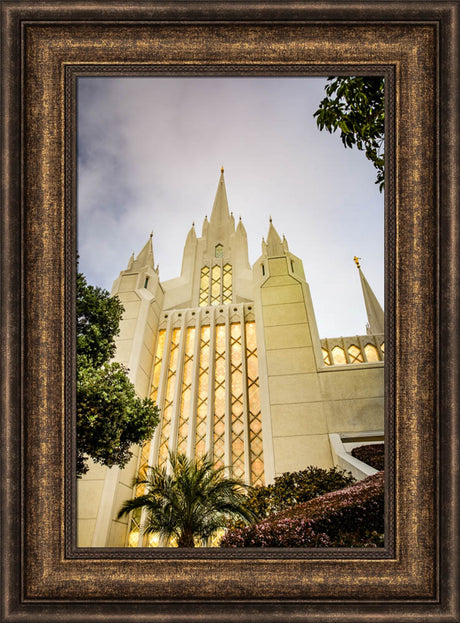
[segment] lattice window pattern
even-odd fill
[[[209,282],[210,270],[208,266],[203,266],[201,270],[200,286],[199,303],[199,307],[207,306],[209,299]]]
[[[247,373],[249,413],[249,434],[251,481],[252,485],[264,484],[264,472],[263,451],[259,383],[257,351],[255,322],[247,322],[245,325]]]
[[[215,305],[221,302],[221,265],[213,265],[211,272],[211,305]]]
[[[231,373],[231,392],[232,414],[232,465],[234,477],[243,479],[245,471],[244,458],[244,420],[243,397],[242,353],[242,346],[241,323],[231,323],[230,328]]]
[[[195,447],[195,453],[197,457],[204,455],[206,446],[206,432],[207,428],[206,424],[207,416],[208,392],[210,352],[210,326],[202,326],[201,331],[200,351],[199,372],[198,389],[197,412],[196,428]]]
[[[186,331],[183,376],[181,395],[181,401],[177,445],[177,452],[182,453],[186,453],[187,439],[191,407],[191,392],[193,368],[193,355],[195,340],[196,327],[188,327]]]
[[[323,348],[321,348],[322,353],[323,357],[324,364],[328,366],[332,364],[331,363],[329,353],[327,349]]]
[[[222,289],[222,302],[225,304],[230,304],[232,301],[232,267],[230,264],[226,264],[223,266]]]
[[[363,355],[360,348],[353,344],[354,345],[352,345],[348,347],[348,352],[351,365],[352,364],[356,363],[360,363],[364,362]]]
[[[225,325],[216,325],[216,332],[215,370],[215,393],[214,416],[214,428],[213,443],[214,461],[215,467],[220,467],[224,465],[225,442],[225,384],[226,376],[225,372],[226,336],[226,329]]]
[[[172,334],[170,349],[169,366],[167,376],[166,394],[164,403],[160,444],[159,453],[158,465],[162,467],[165,463],[168,456],[168,449],[170,437],[171,419],[172,415],[174,395],[177,367],[179,345],[181,328],[174,328]]]

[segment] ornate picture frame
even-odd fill
[[[3,379],[2,462],[3,620],[87,621],[99,618],[116,621],[291,621],[458,620],[458,449],[457,364],[453,345],[458,342],[458,232],[455,225],[458,207],[458,3],[402,2],[319,3],[153,2],[25,2],[3,1],[3,120],[2,303]],[[252,71],[265,75],[349,74],[354,72],[385,75],[387,87],[386,214],[387,403],[386,546],[381,550],[327,550],[265,552],[228,550],[192,552],[75,548],[75,480],[72,468],[74,450],[75,340],[72,325],[75,286],[76,214],[75,145],[75,81],[79,73],[110,74],[124,72],[193,75],[244,75]]]

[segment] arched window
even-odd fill
[[[335,364],[346,364],[346,359],[344,349],[338,346],[335,346],[332,350],[332,355],[334,363]]]
[[[379,361],[379,358],[377,348],[372,344],[369,343],[365,345],[364,349],[366,356],[368,362],[375,362]]]
[[[363,361],[363,356],[360,348],[355,345],[351,345],[348,349],[348,352],[351,364],[364,362]]]

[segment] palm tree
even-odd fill
[[[247,498],[243,490],[248,487],[238,480],[224,477],[224,467],[215,469],[209,456],[194,460],[189,459],[183,454],[170,453],[169,457],[170,469],[157,467],[147,467],[145,479],[138,479],[134,484],[145,485],[145,494],[124,502],[117,518],[136,509],[147,509],[147,518],[144,534],[155,533],[168,538],[175,536],[179,547],[195,547],[194,537],[208,538],[219,529],[226,527],[230,519],[237,518],[249,522],[256,520],[254,514],[245,506]]]

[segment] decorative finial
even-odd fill
[[[153,236],[153,231],[151,231],[150,236],[151,239]]]
[[[241,214],[239,217],[239,221],[243,220],[241,218]]]
[[[356,256],[353,257],[355,258],[353,258],[358,268],[360,268],[359,260],[362,259]]]
[[[195,222],[193,220],[192,225],[193,228],[195,226]]]
[[[269,218],[269,222],[272,223],[272,218],[270,214]]]
[[[221,173],[224,173],[224,168],[222,165],[221,169]]]

